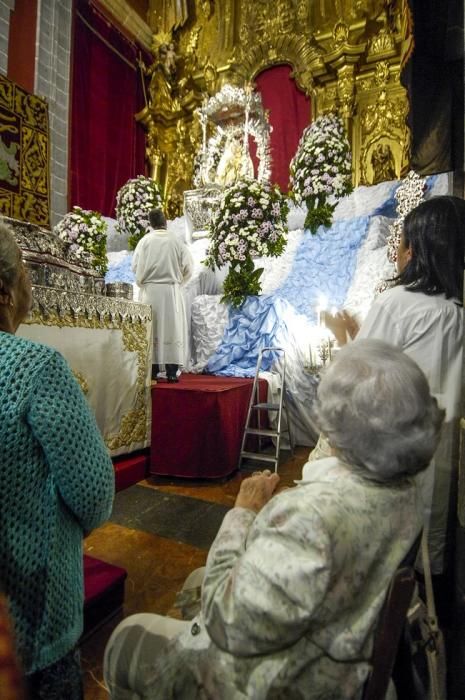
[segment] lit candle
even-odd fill
[[[313,370],[319,366],[318,357],[318,344],[317,346],[313,345],[310,345],[309,348],[310,357],[310,361],[309,365],[312,370]]]
[[[322,312],[324,313],[326,311],[327,307],[327,299],[325,295],[324,294],[320,294],[319,296],[317,310],[316,308],[317,314],[317,325],[320,326],[322,325]]]

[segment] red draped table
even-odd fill
[[[252,379],[203,375],[183,374],[177,384],[160,382],[152,387],[152,430],[150,474],[192,478],[217,478],[227,476],[237,469],[242,437],[253,383]],[[260,380],[260,400],[266,399],[267,384],[265,380]]]

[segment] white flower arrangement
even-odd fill
[[[427,187],[425,179],[420,177],[415,171],[411,170],[402,183],[397,189],[394,196],[397,201],[397,205],[396,210],[398,215],[396,219],[389,227],[389,234],[387,238],[387,257],[392,266],[392,275],[390,279],[384,279],[379,282],[376,287],[376,292],[381,293],[394,284],[397,272],[396,267],[398,249],[401,239],[404,224],[404,220],[408,213],[421,203],[424,198]]]
[[[108,263],[106,253],[106,244],[107,224],[99,212],[88,210],[75,206],[72,211],[66,214],[63,218],[54,228],[54,233],[68,245],[68,251],[73,257],[81,261],[88,261],[90,256],[91,264],[102,277],[108,269]]]
[[[141,175],[130,180],[118,190],[116,201],[116,213],[117,223],[116,228],[118,232],[127,235],[129,248],[134,250],[138,242],[145,234],[149,226],[148,214],[152,209],[163,209],[163,202],[159,187],[153,179]]]
[[[318,118],[304,130],[295,155],[290,165],[292,197],[297,204],[306,203],[308,211],[305,226],[315,233],[319,225],[330,226],[336,202],[329,203],[327,198],[337,199],[353,191],[350,147],[344,131],[342,120],[335,114],[328,114]]]
[[[210,226],[211,242],[207,252],[206,264],[212,269],[219,268],[228,263],[231,267],[224,283],[224,295],[221,301],[228,302],[237,307],[243,303],[247,295],[257,295],[261,292],[260,277],[264,269],[254,269],[253,258],[265,256],[277,257],[282,254],[286,245],[288,204],[277,186],[255,180],[243,180],[226,189],[221,199],[218,210],[213,216]]]

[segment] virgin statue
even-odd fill
[[[216,175],[215,182],[223,187],[227,187],[244,178],[254,178],[254,169],[252,160],[249,153],[244,153],[243,146],[240,140],[236,138],[230,138],[227,142],[223,153],[218,164]]]

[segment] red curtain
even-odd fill
[[[143,96],[141,82],[136,61],[139,50],[138,46],[127,39],[98,12],[88,0],[77,0],[75,20],[72,83],[70,180],[69,205],[96,210],[107,216],[113,216],[117,191],[129,179],[139,174],[145,174],[145,135],[142,127],[135,121],[134,116],[143,106]]]
[[[272,173],[271,181],[278,184],[283,192],[287,192],[289,188],[289,164],[294,155],[301,135],[304,129],[311,121],[311,101],[303,92],[299,90],[295,82],[291,77],[291,67],[287,65],[280,65],[265,70],[258,75],[255,80],[256,88],[261,95],[264,108],[269,111],[270,122],[272,126],[271,141]]]

